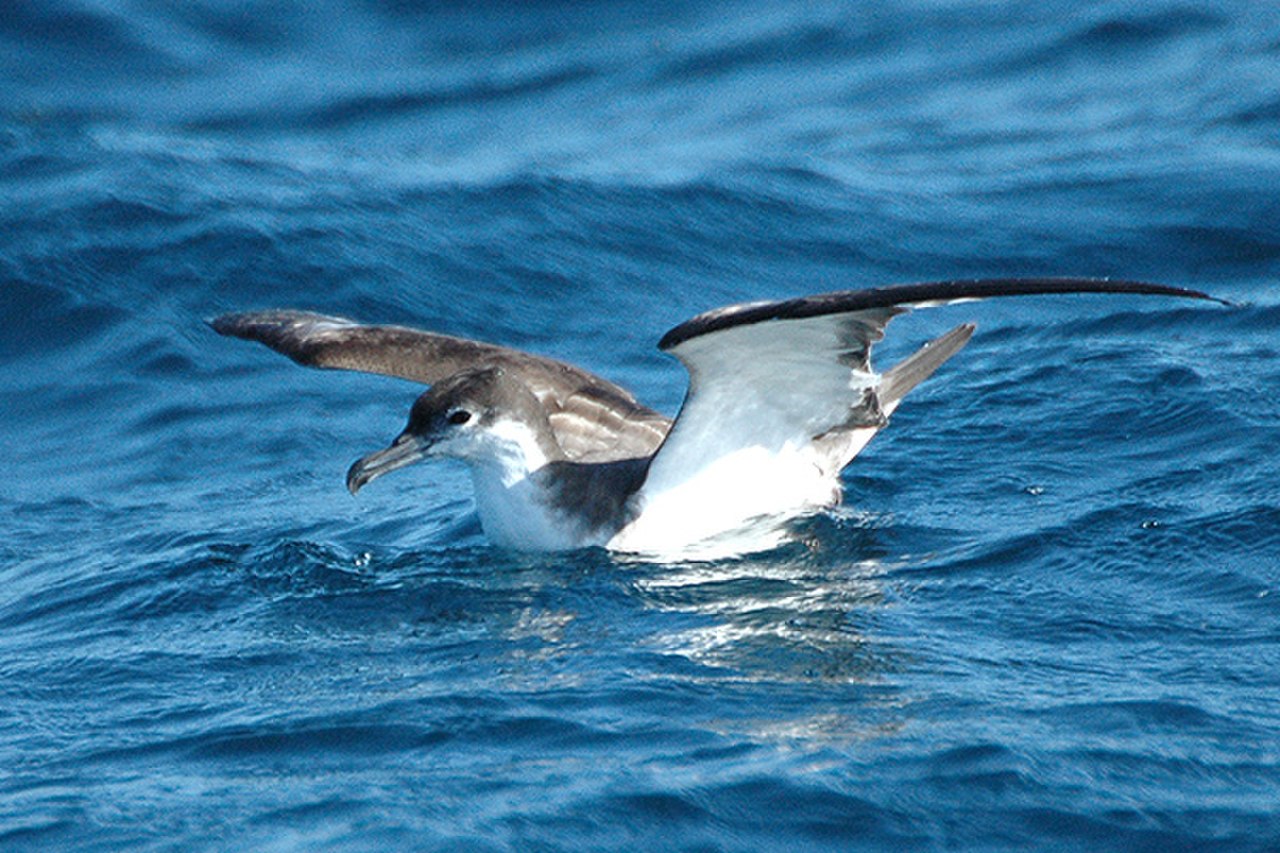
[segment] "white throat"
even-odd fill
[[[505,488],[511,488],[526,480],[533,474],[546,466],[549,460],[533,429],[523,422],[510,419],[496,421],[475,436],[473,447],[465,456],[479,476],[480,469],[484,470],[484,476]]]

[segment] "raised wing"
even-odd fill
[[[649,455],[662,443],[671,421],[638,403],[628,391],[593,374],[563,362],[496,345],[400,326],[363,324],[342,318],[291,310],[224,314],[209,323],[219,334],[258,341],[304,365],[318,368],[351,370],[392,376],[430,385],[467,368],[500,367],[520,377],[548,410],[552,429],[569,459],[577,461],[610,461]]]
[[[631,542],[647,542],[657,530],[693,537],[772,516],[784,517],[838,499],[838,472],[866,445],[904,395],[962,347],[974,331],[970,324],[954,329],[880,377],[871,367],[870,354],[891,318],[913,307],[998,296],[1092,292],[1147,294],[1212,299],[1197,291],[1131,281],[1056,278],[950,281],[830,293],[790,300],[730,306],[702,314],[667,332],[659,346],[679,358],[690,374],[690,386],[680,414],[654,459],[638,497],[642,512],[637,524],[651,528],[626,530]]]
[[[660,349],[673,352],[680,344],[693,338],[731,327],[754,324],[771,320],[799,319],[876,308],[890,308],[906,306],[922,307],[1001,296],[1096,293],[1159,295],[1207,300],[1225,304],[1229,303],[1205,293],[1191,289],[1136,281],[1105,278],[1048,277],[1036,278],[970,279],[896,285],[860,290],[838,291],[786,300],[747,303],[716,309],[700,314],[670,330],[659,343]]]

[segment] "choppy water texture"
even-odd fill
[[[879,3],[458,5],[370,0],[279,3],[7,2],[0,16],[0,353],[5,475],[0,482],[0,848],[360,850],[407,849],[1274,849],[1280,845],[1280,297],[1280,15],[1266,3]],[[261,348],[213,336],[202,321],[224,310],[293,305],[520,345],[587,365],[672,413],[685,376],[652,346],[664,330],[698,311],[732,302],[899,281],[998,274],[1108,274],[1200,287],[1241,304],[1231,308],[1127,297],[1034,299],[936,309],[896,321],[888,358],[959,321],[981,324],[973,344],[913,396],[847,476],[847,508],[809,524],[803,545],[719,564],[663,565],[620,561],[600,551],[533,557],[487,547],[471,513],[465,473],[442,463],[385,479],[353,501],[342,486],[346,465],[396,434],[416,389],[393,379],[306,371]]]

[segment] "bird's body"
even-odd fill
[[[1017,279],[937,283],[834,293],[793,300],[733,306],[702,314],[668,332],[659,346],[677,356],[691,373],[690,389],[675,421],[641,405],[626,390],[569,364],[501,347],[397,326],[371,326],[304,312],[278,311],[225,315],[212,322],[219,333],[261,341],[304,364],[396,375],[432,386],[413,404],[408,426],[390,447],[356,461],[347,477],[353,493],[373,478],[431,455],[466,461],[473,475],[476,505],[485,532],[495,544],[529,550],[561,550],[590,546],[668,557],[711,557],[765,549],[785,540],[791,521],[839,503],[841,471],[882,427],[904,396],[965,345],[975,327],[960,325],[881,375],[872,370],[869,353],[891,319],[908,307],[1002,295],[1078,292],[1138,293],[1210,299],[1197,291],[1133,282],[1085,279]]]

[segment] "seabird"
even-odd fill
[[[892,318],[910,309],[997,296],[1079,293],[1140,294],[1218,300],[1200,291],[1134,281],[1080,278],[1038,278],[947,281],[827,293],[792,299],[732,305],[701,314],[668,331],[658,346],[681,361],[691,376],[685,400],[674,421],[643,405],[623,388],[570,364],[506,347],[399,326],[365,324],[291,309],[227,314],[210,321],[218,333],[261,342],[303,365],[397,376],[431,386],[412,404],[407,426],[388,447],[355,461],[346,477],[352,494],[387,473],[432,456],[458,458],[470,465],[481,524],[494,544],[526,550],[560,550],[591,546],[669,558],[717,557],[767,549],[786,540],[792,520],[835,506],[841,498],[840,473],[886,423],[903,398],[966,344],[976,327],[968,322],[929,342],[882,374],[871,369],[871,350]]]

